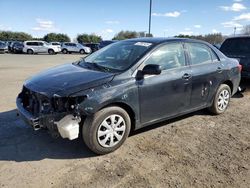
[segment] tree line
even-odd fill
[[[35,38],[30,35],[30,34],[23,32],[1,31],[0,32],[0,41],[16,41],[37,40],[43,40],[49,42],[55,41],[60,42],[71,42],[70,38],[67,34],[59,33],[49,33],[44,36],[45,37],[39,38]],[[216,34],[198,35],[178,35],[174,37],[186,38],[190,38],[202,40],[206,41],[212,44],[218,44],[222,42],[223,42],[226,37],[224,36],[220,33],[214,33]],[[121,31],[116,34],[115,35],[112,40],[121,40],[133,38],[144,37],[153,37],[153,35],[148,35],[148,34],[144,32],[128,31]],[[84,33],[82,34],[78,34],[76,38],[77,42],[82,43],[98,43],[103,40],[102,37],[95,34],[88,34]],[[241,34],[246,35],[250,35],[250,25],[247,25],[242,29]]]

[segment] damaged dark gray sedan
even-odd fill
[[[196,40],[186,39],[141,38],[122,41],[110,45],[76,62],[55,67],[30,78],[24,84],[22,91],[18,96],[16,103],[20,116],[36,130],[46,128],[53,134],[72,140],[78,138],[81,134],[86,145],[94,152],[98,154],[105,154],[113,151],[120,147],[128,136],[131,130],[138,129],[162,121],[195,111],[206,108],[215,114],[221,114],[227,109],[231,96],[236,93],[240,82],[241,67],[237,60],[228,58],[210,44]]]

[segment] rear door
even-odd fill
[[[38,42],[39,50],[40,53],[44,53],[47,52],[47,48],[45,44],[46,43],[40,42]]]
[[[194,109],[207,106],[209,100],[214,94],[224,77],[223,74],[222,65],[219,59],[213,50],[208,46],[202,43],[194,43],[190,42],[185,44],[187,50],[192,73],[192,86],[191,101],[190,108]]]
[[[250,38],[244,37],[245,38],[241,37],[239,38],[235,38],[227,39],[223,44],[220,49],[225,55],[229,57],[238,59],[239,60],[241,65],[242,65],[242,73],[241,73],[243,77],[250,77]]]

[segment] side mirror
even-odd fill
[[[143,68],[142,73],[144,75],[157,75],[161,74],[161,69],[160,65],[153,64],[149,64],[147,65]]]

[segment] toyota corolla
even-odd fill
[[[195,40],[174,38],[170,39],[158,38],[140,38],[121,41],[110,45],[76,62],[55,67],[32,77],[25,82],[21,92],[18,96],[16,102],[20,116],[36,130],[43,128],[47,129],[53,134],[72,140],[82,136],[85,143],[92,151],[98,154],[106,154],[119,148],[124,142],[131,131],[201,109],[207,108],[214,114],[221,114],[227,109],[232,95],[236,93],[240,82],[241,66],[238,61],[227,57],[210,44]]]

